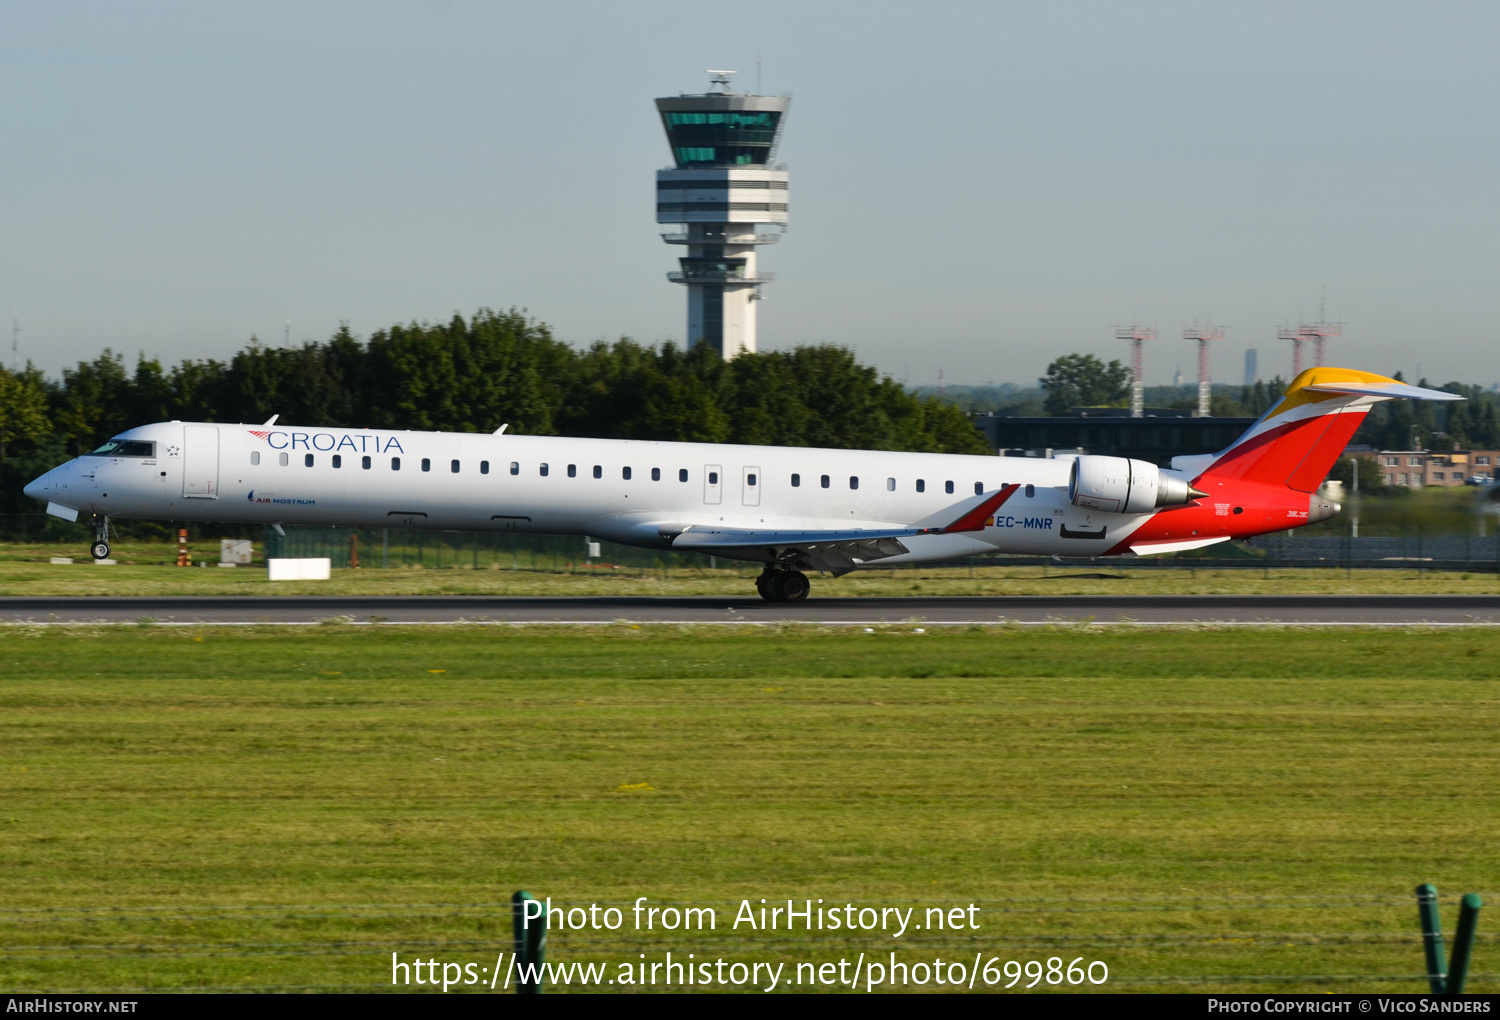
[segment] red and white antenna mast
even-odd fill
[[[1295,330],[1283,328],[1277,332],[1278,339],[1290,341],[1292,345],[1293,362],[1292,375],[1294,379],[1303,372],[1303,344],[1306,338],[1302,334],[1300,330]]]
[[[1131,360],[1132,374],[1130,416],[1134,418],[1143,417],[1143,342],[1157,339],[1157,333],[1154,329],[1132,326],[1128,328],[1116,328],[1116,339],[1129,341],[1131,345]]]
[[[1325,344],[1327,339],[1341,335],[1341,323],[1330,323],[1321,320],[1316,323],[1301,325],[1297,331],[1298,335],[1303,341],[1312,343],[1314,347],[1314,365],[1319,366],[1325,365]]]
[[[1184,339],[1195,341],[1198,347],[1199,376],[1197,417],[1211,417],[1210,399],[1211,395],[1211,378],[1209,366],[1209,343],[1224,340],[1224,329],[1209,326],[1201,328],[1195,325],[1184,331]]]

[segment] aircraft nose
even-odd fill
[[[23,491],[26,496],[38,501],[46,499],[50,490],[47,480],[50,473],[41,476],[25,486]]]

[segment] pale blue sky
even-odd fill
[[[679,252],[656,237],[653,171],[669,161],[651,99],[705,86],[704,67],[735,67],[752,84],[757,49],[764,60],[764,91],[795,94],[780,156],[791,167],[791,230],[762,263],[778,276],[760,307],[762,348],[832,340],[909,382],[1031,381],[1054,355],[1077,349],[1124,358],[1111,328],[1134,320],[1162,331],[1146,358],[1149,383],[1194,366],[1180,330],[1197,317],[1227,326],[1214,377],[1238,382],[1245,346],[1259,347],[1263,376],[1290,367],[1277,325],[1317,315],[1319,285],[1327,284],[1329,318],[1347,323],[1333,361],[1487,383],[1500,380],[1500,298],[1496,283],[1500,7],[1492,3],[482,3],[478,2],[10,3],[0,9],[0,314],[20,314],[22,354],[52,372],[105,346],[177,358],[229,355],[255,333],[268,342],[325,338],[344,319],[361,335],[397,320],[441,319],[482,306],[524,306],[570,341],[683,338],[684,292],[664,279]]]

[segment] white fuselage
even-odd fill
[[[1152,515],[1101,514],[1068,503],[1069,461],[914,453],[475,434],[171,422],[138,427],[116,438],[139,443],[133,456],[89,455],[70,461],[27,486],[27,494],[79,511],[81,516],[259,524],[414,528],[588,535],[644,547],[669,548],[674,535],[695,526],[794,531],[943,526],[1006,484],[1021,486],[981,531],[904,538],[908,553],[879,560],[885,565],[999,552],[1096,556],[1125,538]],[[1063,538],[1064,526],[1097,537]]]

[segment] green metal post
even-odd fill
[[[514,941],[513,948],[516,988],[517,994],[540,994],[543,990],[542,970],[545,961],[546,935],[549,920],[546,906],[523,889],[513,894],[512,900]],[[528,910],[528,903],[537,905]]]
[[[1440,921],[1436,887],[1429,883],[1425,883],[1416,888],[1419,908],[1419,916],[1423,931],[1423,944],[1430,987],[1433,994],[1444,994],[1447,987],[1447,978],[1444,960],[1443,936]]]
[[[1463,994],[1476,934],[1478,913],[1483,903],[1479,895],[1471,893],[1465,895],[1461,902],[1461,912],[1446,981],[1447,993],[1456,995]]]

